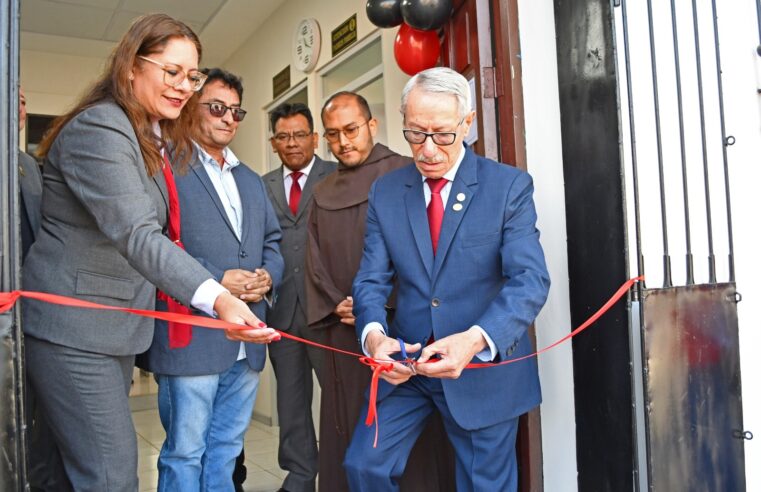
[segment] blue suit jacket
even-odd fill
[[[273,293],[282,280],[284,265],[278,243],[281,237],[281,229],[262,180],[257,174],[242,163],[232,170],[240,195],[243,208],[242,239],[238,240],[217,193],[200,160],[195,157],[186,175],[175,175],[181,211],[181,235],[186,251],[197,260],[220,282],[226,270],[239,268],[253,271],[260,267],[266,269],[272,277]],[[192,340],[188,347],[169,349],[167,323],[157,319],[152,346],[139,357],[138,365],[159,374],[191,376],[222,373],[237,361],[240,342],[228,340],[222,330],[193,327]],[[246,343],[247,360],[252,369],[261,370],[265,364],[266,350],[263,344]],[[266,302],[248,304],[257,317],[265,321]],[[166,310],[165,303],[157,301],[157,309]],[[199,310],[195,314],[203,315]]]
[[[454,180],[445,210],[436,257],[432,249],[427,217],[422,178],[413,164],[379,178],[371,189],[363,258],[353,286],[354,308],[358,336],[369,322],[381,322],[390,337],[399,337],[410,343],[425,343],[432,334],[438,339],[466,330],[473,325],[480,325],[497,345],[497,361],[518,357],[533,351],[526,332],[546,300],[549,280],[536,226],[532,179],[527,173],[478,156],[466,148],[466,153]],[[512,364],[483,369],[468,369],[456,380],[443,379],[442,384],[449,409],[460,426],[470,430],[492,425],[521,415],[542,401],[535,358]],[[391,326],[387,326],[384,306],[395,280],[398,287],[396,312]],[[379,399],[391,392],[394,387],[383,381],[379,389]],[[453,207],[457,202],[463,206],[458,212]]]

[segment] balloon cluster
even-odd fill
[[[394,55],[400,69],[409,75],[413,75],[421,71],[435,66],[439,57],[441,47],[439,41],[437,30],[444,26],[452,14],[452,0],[367,0],[366,11],[369,20],[375,25],[382,28],[400,27],[395,39],[394,48]]]

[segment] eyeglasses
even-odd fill
[[[183,83],[186,78],[189,82],[192,91],[197,92],[202,88],[208,76],[197,70],[192,70],[185,72],[180,66],[173,64],[167,64],[142,56],[137,57],[160,67],[164,73],[164,83],[169,86],[175,89]]]
[[[415,130],[407,129],[403,129],[403,134],[406,141],[413,144],[423,144],[426,139],[430,137],[434,144],[444,146],[452,145],[455,141],[457,136],[457,131],[447,132],[431,132],[431,133]],[[464,120],[464,118],[457,124],[456,129],[460,126]]]
[[[272,138],[280,144],[286,144],[292,139],[298,143],[302,143],[308,140],[314,134],[309,132],[299,131],[300,132],[288,133],[282,132],[274,135]]]
[[[215,117],[220,118],[224,116],[228,110],[231,112],[232,117],[235,122],[239,122],[242,121],[247,113],[247,111],[237,107],[230,107],[218,102],[205,102],[200,104],[207,106],[211,115]]]
[[[369,120],[359,125],[354,124],[343,129],[330,129],[325,131],[323,135],[328,142],[335,143],[339,141],[341,132],[347,138],[352,140],[358,136],[359,130],[362,126],[366,125],[371,121]]]

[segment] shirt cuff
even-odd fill
[[[480,352],[475,355],[480,360],[486,362],[493,361],[495,358],[497,353],[495,344],[493,341],[485,331],[484,329],[477,325],[472,326],[479,330],[487,343],[488,347],[484,349]]]
[[[365,342],[366,338],[371,331],[376,330],[380,331],[383,335],[387,335],[382,325],[378,322],[369,322],[365,327],[361,335],[361,339],[360,339],[362,351],[366,356],[371,357],[371,354],[368,353],[365,348]]]
[[[216,313],[214,311],[214,304],[218,296],[223,293],[230,292],[214,279],[210,278],[202,283],[195,292],[191,300],[191,305],[201,311],[212,317],[216,317]]]

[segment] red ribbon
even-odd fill
[[[37,292],[16,290],[11,292],[0,292],[0,314],[10,310],[20,297],[71,307],[116,311],[128,313],[144,317],[188,324],[206,328],[240,330],[251,329],[249,325],[241,325],[207,317],[104,305],[59,295]],[[357,358],[361,363],[370,367],[373,371],[370,390],[367,415],[365,425],[376,425],[374,448],[377,444],[378,434],[377,403],[377,393],[378,381],[381,373],[391,371],[395,361],[374,359],[363,355],[310,341],[276,329],[281,336],[292,340]],[[531,354],[497,363],[470,363],[464,368],[469,369],[486,368],[509,364],[533,357],[545,352],[563,343],[584,331],[613,306],[635,283],[645,279],[641,276],[626,281],[601,308],[582,324],[567,335],[547,346]]]

